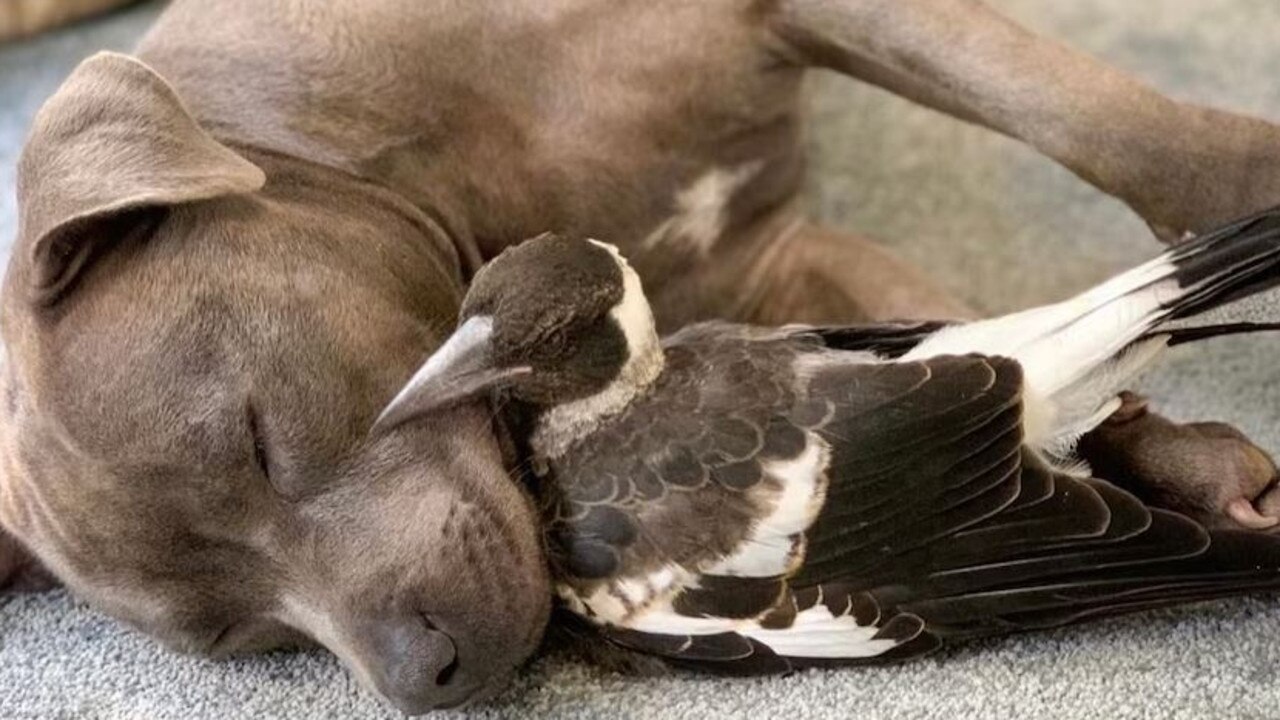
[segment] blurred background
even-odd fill
[[[512,693],[480,714],[491,717],[705,717],[711,714],[747,714],[764,707],[802,717],[915,718],[1279,718],[1280,609],[1274,599],[1255,599],[1155,614],[988,643],[903,667],[811,675],[770,681],[626,680],[560,659],[542,660]],[[1143,223],[1120,205],[1021,145],[841,78],[816,74],[811,90],[809,204],[821,221],[878,239],[929,270],[956,294],[991,314],[1061,298],[1160,250]],[[174,655],[94,614],[61,593],[0,601],[0,718],[393,717],[324,654],[272,655],[218,664]],[[1280,119],[1280,3],[1257,0],[989,0],[991,4],[1031,27],[1123,67],[1177,98]],[[14,165],[32,115],[80,60],[99,49],[128,50],[163,6],[114,0],[0,0],[0,261],[15,236]],[[1143,386],[1159,408],[1181,419],[1221,419],[1235,422],[1268,448],[1280,448],[1280,337],[1223,340],[1180,352]]]
[[[137,0],[5,0],[4,4],[0,5],[0,42],[7,42],[36,35],[128,5]]]

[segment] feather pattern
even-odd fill
[[[1280,279],[1280,208],[1249,217],[1180,245],[1069,300],[992,319],[946,327],[924,339],[902,357],[910,361],[941,355],[975,353],[1005,356],[1019,361],[1024,370],[1025,427],[1028,444],[1054,458],[1069,455],[1077,438],[1110,413],[1116,393],[1147,367],[1168,344],[1221,334],[1275,329],[1275,324],[1229,323],[1197,328],[1180,327],[1161,333],[1161,325],[1219,307],[1272,286]]]
[[[614,419],[552,461],[542,495],[561,596],[613,642],[683,664],[732,673],[782,672],[800,667],[892,661],[928,652],[951,640],[1062,624],[1089,617],[1280,584],[1280,539],[1212,533],[1181,516],[1145,507],[1130,495],[1100,480],[1074,478],[1057,471],[1023,443],[1022,366],[1010,358],[969,355],[893,361],[868,353],[854,329],[793,328],[767,332],[714,323],[691,327],[665,341],[666,369],[653,386]],[[1221,536],[1240,552],[1228,558],[1214,550]],[[1209,568],[1201,559],[1208,552],[1223,563]]]
[[[678,663],[730,673],[784,672],[799,667],[894,661],[926,653],[955,640],[1066,624],[1091,617],[1280,587],[1280,536],[1208,529],[1183,516],[1150,507],[1106,481],[1064,472],[1060,456],[1114,408],[1114,393],[1171,343],[1270,326],[1231,324],[1162,331],[1162,325],[1273,284],[1280,275],[1280,211],[1273,210],[1193,241],[1062,303],[967,325],[921,323],[766,329],[719,323],[692,325],[662,342],[663,371],[624,407],[546,457],[540,495],[560,597],[612,642]]]

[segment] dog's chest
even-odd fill
[[[681,243],[702,252],[716,241],[735,213],[750,214],[760,205],[792,192],[789,186],[769,187],[776,166],[794,162],[798,74],[761,72],[766,59],[749,20],[736,14],[740,0],[625,2],[560,0],[536,11],[526,2],[517,16],[476,33],[487,40],[468,47],[466,69],[435,76],[425,94],[446,93],[422,105],[423,122],[413,125],[411,142],[433,186],[455,186],[465,201],[465,214],[483,253],[492,254],[509,242],[551,228],[609,239],[633,255],[662,243]],[[457,59],[438,59],[442,67]]]
[[[151,42],[145,49],[193,97],[198,113],[259,145],[265,139],[286,152],[345,166],[393,185],[416,203],[453,219],[489,255],[509,243],[549,229],[585,233],[612,241],[632,255],[674,244],[702,253],[731,225],[734,214],[747,218],[795,193],[797,163],[799,71],[783,71],[765,47],[753,0],[501,0],[489,2],[382,0],[311,3],[297,1],[245,5],[249,18],[214,23],[203,3],[185,2],[169,14],[191,17],[166,23],[164,44]],[[234,77],[257,77],[256,83],[221,82],[185,59],[202,55],[192,46],[226,47],[236,45]]]

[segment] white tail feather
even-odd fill
[[[1115,277],[1067,301],[939,331],[901,359],[908,361],[943,355],[977,353],[1009,357],[1018,361],[1024,372],[1024,404],[1026,443],[1054,457],[1069,458],[1077,440],[1111,414],[1116,394],[1155,360],[1167,345],[1161,337],[1138,341],[1167,315],[1169,306],[1183,292],[1174,276],[1177,267],[1167,256],[1163,256]]]

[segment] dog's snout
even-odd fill
[[[372,623],[366,630],[369,648],[374,659],[371,675],[374,683],[382,694],[407,714],[419,714],[434,708],[448,707],[466,701],[471,689],[459,684],[459,649],[454,638],[437,628],[423,616],[409,616]]]
[[[387,649],[388,656],[394,660],[388,669],[388,679],[397,687],[413,689],[443,684],[447,680],[446,671],[455,665],[458,651],[450,637],[426,624],[424,628],[411,621],[396,627],[391,631]]]

